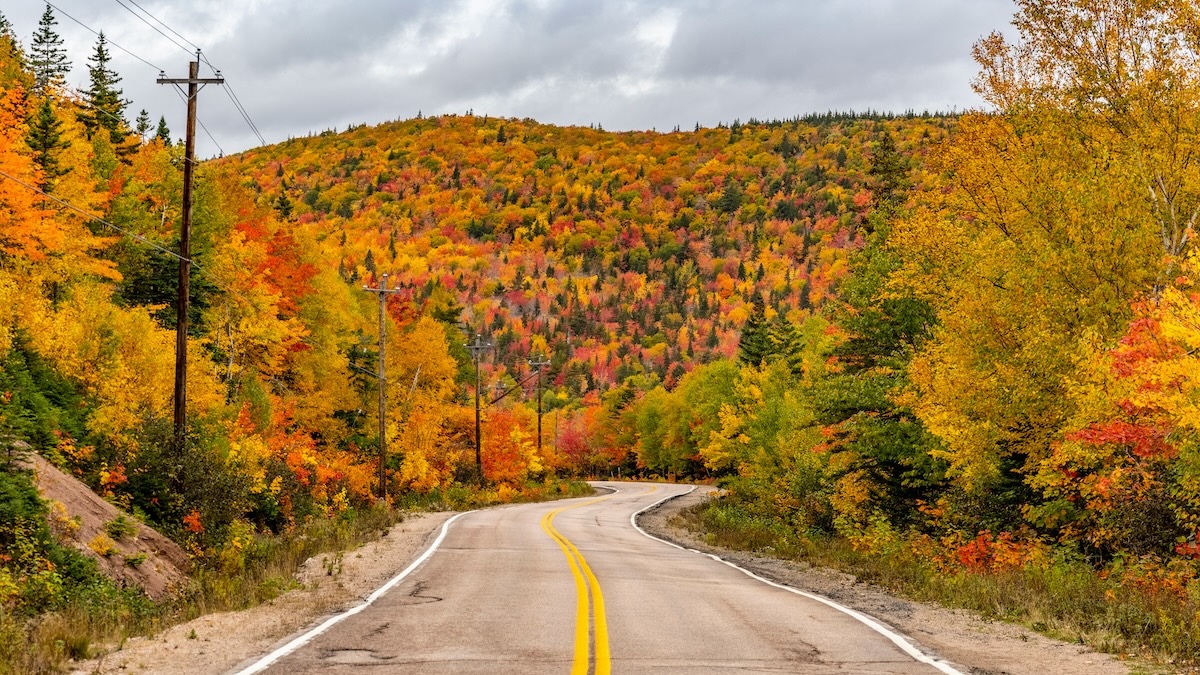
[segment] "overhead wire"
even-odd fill
[[[217,148],[221,155],[223,157],[225,153],[222,147],[216,140],[214,136],[197,116],[196,120],[206,134]],[[187,96],[184,94],[176,87],[176,92],[180,99],[187,103]]]
[[[122,51],[136,59],[162,73],[163,69],[122,46],[105,36],[106,43]],[[102,31],[97,31],[47,0],[46,4],[87,30],[98,36],[102,35]]]
[[[190,50],[149,22],[145,18],[123,3],[122,0],[115,0],[116,3],[160,35],[178,47],[186,53],[191,54]]]
[[[224,89],[227,95],[254,134],[262,145],[268,144],[263,136],[240,100],[234,91],[227,77],[225,77]],[[200,58],[215,74],[219,74],[220,70],[213,65],[209,59],[204,55],[200,53]]]
[[[177,37],[185,42],[198,51],[200,47],[177,32],[164,22],[159,19],[153,14],[147,10],[134,0],[123,0],[137,7],[140,11]],[[116,1],[121,2],[121,0]]]

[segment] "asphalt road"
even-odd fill
[[[268,673],[368,671],[394,673],[661,673],[680,672],[923,673],[954,672],[949,666],[905,651],[881,629],[819,601],[764,583],[722,562],[648,538],[631,525],[631,514],[657,501],[689,490],[687,486],[600,482],[615,494],[556,502],[508,506],[466,514],[449,525],[443,541],[425,562],[367,607],[335,624],[269,665]]]

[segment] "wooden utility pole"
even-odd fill
[[[537,417],[538,421],[537,434],[537,446],[538,456],[542,457],[542,419],[543,415],[542,398],[542,368],[551,364],[549,360],[530,360],[528,363],[530,367],[535,368],[537,373]]]
[[[475,455],[477,476],[480,483],[484,482],[481,454],[481,387],[479,361],[482,354],[485,350],[493,348],[491,344],[483,342],[481,336],[477,335],[474,343],[465,345],[472,355],[475,367],[476,382],[475,391]]]
[[[379,344],[378,369],[377,367],[379,410],[379,433],[378,496],[379,500],[386,502],[386,467],[385,463],[387,450],[386,429],[386,393],[387,389],[386,368],[386,301],[389,294],[400,293],[399,289],[387,289],[387,282],[388,274],[384,273],[381,278],[378,289],[364,285],[363,290],[378,294],[379,306],[378,322]],[[414,377],[414,388],[416,382]]]
[[[186,405],[187,343],[191,263],[190,238],[192,214],[192,190],[195,160],[195,136],[197,97],[202,84],[221,84],[225,81],[218,73],[212,78],[199,78],[200,54],[198,49],[196,60],[189,63],[189,74],[187,78],[167,78],[162,72],[156,83],[178,85],[187,84],[187,113],[185,143],[185,161],[183,169],[183,186],[179,257],[176,341],[176,361],[174,395],[174,429],[176,448],[182,448],[187,426]]]

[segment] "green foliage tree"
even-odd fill
[[[44,191],[51,191],[57,179],[70,171],[70,167],[63,166],[59,159],[62,151],[70,147],[70,143],[63,135],[63,122],[59,118],[55,110],[55,99],[50,96],[44,96],[29,122],[29,132],[26,139],[27,144],[33,152],[34,160],[43,172],[38,186]]]
[[[147,136],[150,130],[151,124],[149,116],[147,111],[143,108],[140,112],[135,121],[134,131],[142,141],[147,140]]]
[[[155,139],[161,141],[166,146],[170,146],[172,143],[170,136],[170,130],[166,122],[165,117],[161,116],[155,132]]]
[[[741,363],[753,367],[760,367],[775,351],[770,336],[770,325],[765,316],[765,306],[760,296],[753,301],[753,308],[742,329],[738,345],[738,358]]]
[[[92,56],[88,58],[89,88],[83,93],[87,108],[79,113],[79,117],[91,137],[98,133],[105,133],[118,153],[127,153],[130,149],[127,143],[128,129],[124,114],[129,101],[123,98],[123,92],[118,86],[121,80],[120,75],[110,67],[111,57],[107,47],[107,39],[101,30]]]
[[[70,71],[71,65],[61,37],[54,29],[57,23],[52,7],[47,4],[34,34],[30,49],[30,65],[34,75],[34,91],[39,95],[45,95],[49,90],[63,87],[66,82],[66,74]]]

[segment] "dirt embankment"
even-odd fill
[[[62,544],[76,549],[96,560],[102,572],[123,586],[138,586],[154,599],[164,598],[186,583],[191,565],[188,555],[182,548],[158,532],[134,519],[93,492],[88,486],[57,468],[38,455],[30,454],[22,461],[32,471],[39,493],[51,504],[50,525]]]

